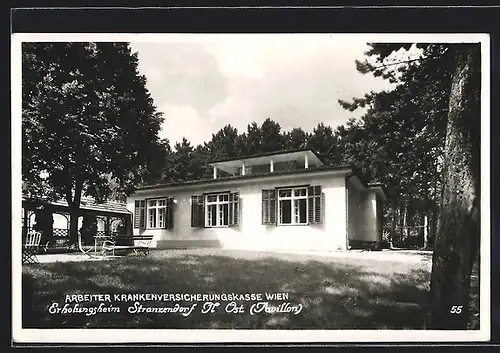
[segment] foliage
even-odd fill
[[[293,128],[291,131],[284,133],[285,147],[288,150],[301,149],[306,147],[309,139],[310,139],[310,134],[306,133],[302,128],[298,127],[299,128]]]
[[[312,149],[317,152],[320,157],[324,160],[326,164],[338,164],[340,156],[336,155],[337,140],[330,126],[326,126],[322,123],[319,123],[313,130],[307,142],[307,147]]]
[[[79,205],[82,195],[90,196],[100,202],[110,198],[119,198],[129,193],[138,185],[156,176],[151,171],[163,157],[162,145],[159,140],[158,133],[163,120],[146,88],[146,78],[138,73],[138,58],[136,53],[132,53],[128,43],[105,43],[65,42],[49,43],[22,43],[22,121],[23,135],[22,176],[28,193],[59,199],[64,198],[70,207],[71,215],[70,237],[75,241]]]
[[[396,218],[392,224],[393,237],[396,227],[399,223],[399,241],[407,237],[409,243],[414,242],[409,235],[411,225],[423,225],[423,216],[428,216],[431,220],[429,229],[431,237],[435,236],[442,178],[442,168],[450,87],[454,68],[453,54],[454,45],[430,44],[379,43],[371,45],[365,55],[374,60],[374,64],[367,60],[356,63],[359,72],[384,78],[395,84],[390,91],[370,92],[361,98],[354,98],[351,102],[339,101],[342,107],[351,111],[364,107],[366,111],[360,122],[347,131],[342,131],[343,135],[353,136],[354,140],[347,145],[346,157],[352,152],[363,171],[372,178],[382,181],[390,187],[391,203],[386,209],[386,219]],[[392,54],[411,49],[414,53],[413,59],[402,61]],[[356,147],[348,149],[349,145]]]
[[[23,102],[22,106],[23,140],[23,179],[29,185],[40,185],[40,173],[45,172],[47,176],[45,181],[54,192],[53,197],[64,197],[70,205],[78,202],[82,192],[99,200],[105,200],[111,195],[110,178],[114,180],[120,191],[129,192],[148,174],[148,167],[157,151],[158,133],[162,119],[154,106],[153,101],[145,86],[146,78],[138,74],[138,56],[132,53],[127,43],[62,43],[23,43]]]
[[[387,79],[398,86],[388,94],[397,93],[397,98],[389,106],[395,110],[379,123],[383,126],[385,122],[402,114],[405,118],[402,123],[399,136],[395,136],[396,143],[390,150],[402,152],[399,164],[404,174],[400,175],[401,189],[398,193],[404,222],[410,214],[410,205],[417,203],[421,208],[412,212],[439,214],[439,227],[435,227],[434,250],[428,321],[428,327],[436,329],[450,328],[461,329],[467,328],[469,301],[470,277],[479,247],[479,145],[480,123],[479,96],[480,91],[479,46],[466,44],[420,44],[421,54],[419,58],[407,61],[396,69],[385,61],[397,50],[410,48],[409,44],[377,44],[365,53],[369,56],[375,56],[379,66],[375,66],[367,61],[363,63],[357,62],[358,71]],[[386,96],[384,92],[371,93],[360,99],[354,99],[352,103],[338,102],[346,109],[352,110],[368,104],[371,108],[365,116],[389,111],[383,104],[377,104],[378,98]],[[453,304],[464,308],[464,315],[455,315],[449,311]],[[395,209],[397,205],[393,202],[393,230],[395,225]],[[408,148],[401,150],[409,142]]]
[[[195,180],[201,178],[204,172],[204,167],[199,157],[202,153],[201,147],[196,150],[187,139],[183,138],[182,142],[177,142],[174,146],[173,151],[168,158],[167,163],[168,168],[164,172],[165,177],[164,182],[170,182],[174,183],[186,180]]]

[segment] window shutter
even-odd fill
[[[165,220],[165,228],[168,229],[172,229],[173,227],[173,209],[174,205],[173,201],[173,197],[168,197],[166,201]]]
[[[140,211],[140,201],[138,200],[135,201],[134,212],[134,228],[139,228],[140,220],[140,215],[139,217]]]
[[[194,195],[192,195],[191,198],[191,227],[197,227],[198,225],[198,209],[197,211],[198,203],[198,196]]]
[[[262,190],[262,224],[266,225],[267,224],[276,224],[276,189],[270,189],[268,190]]]
[[[315,224],[322,223],[322,191],[321,186],[308,186],[308,220],[309,224]]]
[[[270,190],[270,208],[269,213],[270,211],[270,218],[269,216],[270,222],[270,224],[276,224],[277,220],[276,221],[277,207],[277,192],[275,189],[271,189],[273,190]]]
[[[270,190],[262,190],[262,224],[264,225],[269,224],[269,197]]]
[[[205,218],[204,201],[205,197],[204,195],[200,195],[198,198],[198,227],[204,227],[205,225]]]
[[[145,200],[137,200],[135,201],[134,214],[134,228],[138,228],[143,229],[145,228]]]
[[[146,227],[146,200],[141,200],[140,203],[140,227],[141,229],[145,229]]]
[[[204,196],[202,195],[193,195],[191,199],[192,199],[191,208],[191,227],[204,227]]]
[[[239,192],[233,192],[229,194],[229,224],[230,226],[234,226],[239,224],[239,213],[240,211]]]

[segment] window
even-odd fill
[[[149,229],[169,229],[173,228],[173,197],[165,197],[167,198],[143,200],[139,200],[135,201],[134,222],[134,228],[138,228],[143,229],[147,227]]]
[[[322,223],[322,193],[321,186],[309,186],[305,187],[296,187],[262,190],[262,224],[269,225],[273,224],[277,225],[298,224],[311,224]]]
[[[215,195],[206,195],[206,220],[205,227],[229,226],[229,194],[219,194]]]
[[[199,195],[192,195],[191,222],[191,227],[221,227],[238,225],[239,221],[239,192],[224,192],[226,193]]]
[[[164,228],[166,211],[166,199],[158,199],[154,200],[148,200],[148,228]]]
[[[289,189],[279,189],[278,192],[279,218],[279,225],[290,224],[307,224],[307,188],[291,188]]]

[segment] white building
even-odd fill
[[[320,250],[325,251],[347,250],[355,244],[377,244],[381,241],[382,227],[382,204],[386,200],[385,187],[381,184],[366,184],[357,169],[351,166],[325,166],[314,151],[307,149],[261,154],[235,159],[213,161],[213,179],[172,184],[142,187],[127,199],[127,207],[133,214],[133,235],[153,234],[153,246],[160,248],[186,248],[213,247],[237,249],[280,250]],[[226,175],[222,177],[220,171],[224,171]]]

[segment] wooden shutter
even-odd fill
[[[145,211],[145,205],[146,201],[144,200],[137,200],[135,201],[134,214],[134,228],[138,228],[143,229],[145,228],[145,222],[146,218]]]
[[[276,189],[269,189],[267,190],[262,190],[262,224],[266,225],[267,224],[276,224]]]
[[[234,226],[239,224],[240,213],[240,209],[239,192],[231,192],[229,195],[229,226]]]
[[[174,205],[173,201],[173,197],[168,197],[166,200],[165,220],[165,228],[168,229],[172,229],[173,227],[173,209]]]
[[[135,201],[134,212],[134,220],[133,225],[134,223],[134,228],[139,228],[140,220],[140,216],[139,218],[140,212],[140,201],[138,200]]]
[[[202,195],[193,195],[191,198],[191,227],[204,227],[204,196]]]
[[[315,224],[322,223],[322,191],[321,186],[308,186],[308,220],[309,224]]]

